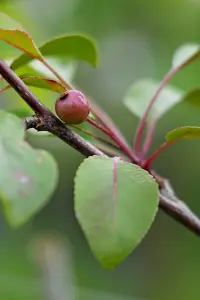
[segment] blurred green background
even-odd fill
[[[136,250],[114,271],[104,271],[95,260],[75,219],[73,208],[73,177],[83,157],[58,140],[32,136],[29,140],[34,147],[46,149],[52,153],[58,162],[60,173],[59,185],[50,203],[36,216],[20,230],[12,230],[6,225],[2,213],[0,220],[0,300],[36,299],[40,300],[105,299],[173,300],[177,299],[191,300],[200,298],[199,280],[200,276],[200,243],[198,238],[160,211],[149,233]],[[79,63],[74,81],[103,108],[107,111],[131,143],[138,120],[123,105],[122,100],[127,89],[135,80],[149,77],[160,80],[169,68],[174,50],[182,44],[190,42],[200,43],[200,0],[194,0],[83,0],[9,0],[0,2],[0,10],[19,21],[39,44],[56,35],[74,32],[87,33],[97,41],[100,55],[100,64],[97,70],[84,63]],[[170,179],[178,196],[186,201],[196,213],[200,215],[200,187],[199,183],[200,165],[200,144],[198,140],[180,142],[169,149],[156,160],[154,167],[162,175]],[[151,150],[163,142],[165,133],[169,130],[182,125],[200,125],[200,112],[183,103],[169,111],[158,124],[154,141]],[[200,86],[200,63],[197,62],[184,70],[170,82],[185,91]],[[11,90],[1,97],[1,108],[16,103],[23,103]],[[51,106],[55,99],[55,94],[33,89],[41,99]],[[4,51],[0,43],[0,58]],[[14,50],[9,46],[7,54]]]

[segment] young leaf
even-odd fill
[[[61,83],[55,80],[40,77],[36,76],[21,76],[22,81],[26,84],[26,85],[35,87],[49,90],[53,92],[60,93],[62,93],[67,90],[66,89]],[[9,85],[7,85],[1,89],[0,88],[0,92],[2,92],[10,88],[11,86]]]
[[[30,36],[25,31],[18,29],[6,29],[0,28],[0,40],[2,40],[15,47],[21,50],[26,53],[27,53],[28,56],[32,56],[34,58],[38,58],[36,59],[42,60],[42,56],[39,50],[36,46],[34,42]]]
[[[166,137],[166,141],[169,142],[175,142],[176,140],[185,139],[190,139],[199,138],[200,136],[200,127],[194,126],[185,126],[183,127],[177,128],[167,133]]]
[[[0,110],[0,140],[1,144],[0,153],[1,156],[0,165],[1,172],[0,177],[0,202],[2,203],[4,212],[7,219],[11,226],[16,228],[22,225],[45,205],[54,191],[57,184],[58,174],[56,163],[53,158],[48,152],[41,150],[35,150],[29,146],[29,144],[23,141],[24,131],[23,127],[20,123],[20,119],[13,115]]]
[[[70,57],[85,61],[89,63],[94,66],[98,65],[97,64],[97,53],[96,48],[92,40],[87,37],[82,35],[77,34],[75,35],[68,35],[55,38],[47,42],[39,48],[43,56],[66,57]],[[23,54],[14,60],[11,65],[12,69],[16,69],[25,64],[29,63],[33,59],[29,55]]]
[[[142,118],[151,98],[154,94],[159,84],[160,83],[156,81],[151,79],[145,79],[137,82],[132,85],[128,91],[125,97],[124,102],[128,109],[134,114],[140,118]],[[175,105],[182,100],[182,92],[178,89],[168,85],[164,89],[160,95],[159,95],[157,100],[154,104],[148,117],[148,121],[153,120],[157,120],[161,117]]]
[[[182,45],[181,47],[177,49],[173,57],[172,64],[172,68],[179,68],[179,69],[185,66],[197,58],[199,58],[200,56],[200,45],[196,44],[185,44],[187,45]]]
[[[166,108],[162,109],[162,113],[158,116],[157,117],[155,113],[156,112],[152,113],[154,107],[154,111],[155,109],[155,104],[160,96],[161,94],[163,97],[163,90],[174,75],[185,66],[196,59],[199,58],[200,54],[199,46],[195,45],[189,45],[185,46],[182,46],[176,53],[172,63],[172,67],[171,68],[166,74],[163,78],[161,82],[159,83],[149,99],[143,114],[142,115],[141,120],[137,128],[137,129],[134,142],[134,147],[138,153],[139,150],[140,152],[140,148],[141,140],[146,124],[151,117],[151,115],[153,115],[152,120],[154,123],[158,120],[158,118],[178,101],[175,95],[175,99],[176,100],[172,99],[172,105],[168,106],[167,105],[167,110]],[[130,101],[127,101],[129,105],[128,106],[134,113],[134,106],[131,105]],[[160,109],[160,104],[159,107]]]
[[[96,258],[104,268],[112,269],[126,258],[140,242],[149,229],[153,221],[157,211],[158,201],[158,185],[150,174],[136,165],[123,162],[117,158],[110,158],[93,156],[84,160],[77,172],[75,179],[75,210],[76,216],[92,250]]]

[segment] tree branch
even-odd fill
[[[40,101],[28,88],[20,78],[0,59],[0,73],[5,80],[9,83],[24,100],[28,105],[35,113],[38,119],[32,119],[29,125],[39,131],[47,131],[55,135],[62,140],[81,153],[86,157],[94,155],[104,155],[102,152],[82,138],[80,136],[70,129],[63,123],[42,103]]]
[[[200,220],[190,209],[184,202],[177,198],[168,180],[165,179],[162,185],[162,187],[160,191],[160,201],[159,205],[162,210],[163,210],[174,219],[195,233],[200,236]]]
[[[64,124],[45,106],[39,100],[28,88],[18,76],[0,59],[0,74],[15,90],[24,100],[34,112],[35,112],[36,116],[26,118],[26,129],[33,128],[39,131],[47,131],[53,134],[78,151],[86,157],[90,156],[95,155],[101,156],[105,154],[99,150],[94,146],[82,138],[77,134],[70,129]],[[152,171],[151,172],[159,184],[160,188],[160,206],[166,213],[189,229],[194,233],[200,236],[200,221],[188,207],[181,201],[177,199],[167,181]]]
[[[38,131],[46,131],[51,133],[78,151],[83,155],[87,157],[95,155],[101,156],[105,154],[99,150],[94,146],[90,143],[85,140],[80,136],[74,132],[70,129],[68,127],[52,114],[52,116],[44,115],[40,115],[26,118],[25,122],[26,126],[26,129],[34,128]]]
[[[159,205],[162,210],[169,215],[174,219],[199,236],[200,236],[200,221],[199,219],[182,201],[177,198],[176,202],[171,201],[170,199],[160,194],[160,201]]]

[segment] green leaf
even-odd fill
[[[157,211],[158,201],[158,185],[150,174],[136,165],[127,163],[115,158],[93,156],[85,159],[78,169],[75,179],[75,209],[76,217],[96,258],[104,268],[110,269],[115,267],[129,255],[140,242],[149,229],[153,221]]]
[[[199,138],[200,136],[200,127],[194,126],[185,126],[183,127],[177,128],[167,133],[166,137],[166,141],[169,142],[173,142],[182,139],[190,139]]]
[[[21,76],[22,81],[23,81],[26,85],[35,87],[49,90],[53,92],[60,93],[62,93],[67,90],[66,89],[61,83],[55,80],[40,77],[36,76]],[[12,87],[9,85],[7,85],[1,89],[0,88],[0,92],[2,92]]]
[[[134,114],[140,118],[142,118],[150,100],[159,86],[159,82],[151,79],[145,79],[137,82],[132,85],[128,91],[125,97],[124,102],[128,109]],[[148,121],[152,120],[157,120],[161,117],[174,106],[182,100],[182,92],[178,89],[168,85],[163,90],[158,97],[157,100],[151,110],[149,116]]]
[[[96,48],[94,44],[91,39],[87,37],[82,35],[77,34],[75,35],[67,35],[55,38],[47,42],[39,48],[39,49],[43,56],[64,57],[69,57],[78,59],[89,63],[94,66],[98,65],[97,64],[97,53]],[[29,63],[33,59],[29,55],[23,54],[14,60],[11,66],[13,70],[16,69],[25,64]]]
[[[5,215],[11,226],[16,228],[22,225],[41,209],[42,209],[49,200],[56,187],[58,178],[58,172],[56,163],[53,158],[48,152],[41,150],[35,150],[27,143],[23,141],[24,135],[24,128],[20,123],[20,119],[13,115],[0,110],[0,144],[1,142],[0,153],[1,158],[0,167],[1,172],[0,177],[0,202],[2,203]]]
[[[194,60],[200,57],[200,45],[196,44],[185,44],[187,45],[182,45],[181,47],[177,49],[173,57],[172,63],[172,67],[175,68],[181,68]]]

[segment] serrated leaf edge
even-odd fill
[[[75,215],[79,225],[80,225],[81,229],[84,234],[84,236],[86,239],[91,250],[91,251],[96,259],[102,266],[104,268],[110,270],[115,268],[116,267],[126,259],[128,258],[133,251],[137,248],[144,238],[149,231],[153,224],[158,211],[159,197],[159,187],[157,190],[158,195],[157,196],[157,204],[154,215],[152,216],[152,220],[148,227],[144,233],[135,243],[136,245],[131,251],[131,252],[127,254],[125,258],[120,262],[112,267],[108,267],[108,266],[103,264],[96,255],[92,248],[91,249],[90,243],[88,239],[83,230],[78,218],[77,217],[75,209],[75,205],[74,206]],[[75,203],[76,193],[76,180],[79,175],[79,172],[80,168],[84,163],[87,159],[87,161],[92,159],[96,157],[100,159],[105,159],[112,160],[113,158],[102,156],[93,155],[85,159],[84,160],[79,166],[76,172],[76,174],[74,178],[74,203]],[[141,169],[149,175],[154,181],[157,185],[158,188],[158,185],[154,177],[148,172],[137,165],[134,164],[135,167],[139,169]],[[130,163],[122,161],[122,162],[126,164],[130,164]]]
[[[31,42],[34,49],[38,52],[38,57],[34,56],[24,48],[20,47],[21,46],[16,46],[15,44],[10,42],[3,38],[0,39],[0,40],[4,41],[9,44],[15,47],[16,48],[17,48],[24,52],[30,56],[39,59],[37,60],[42,60],[42,55],[33,40],[27,32],[23,30],[19,29],[6,29],[0,28],[0,30],[8,31],[13,32],[20,32],[27,36],[28,38]]]

